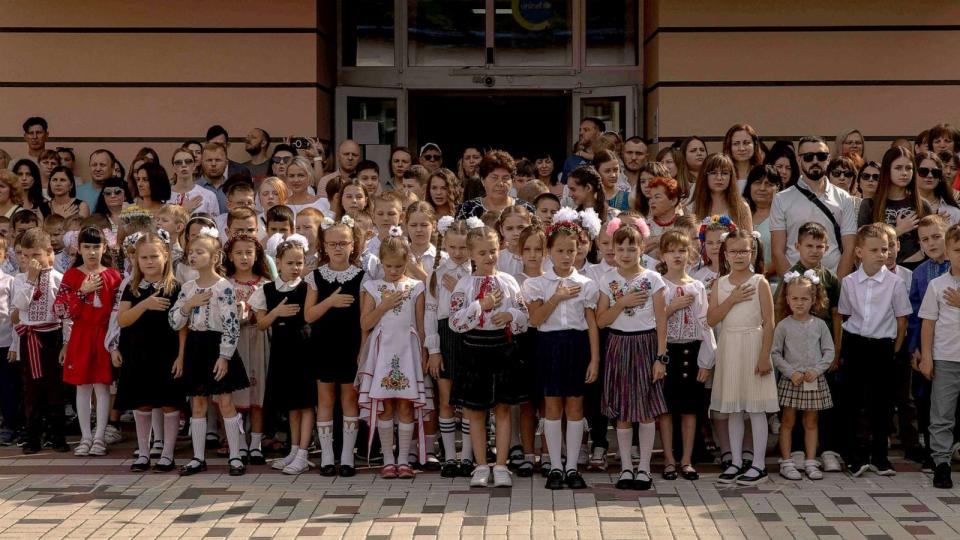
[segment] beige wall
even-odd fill
[[[99,0],[84,2],[41,0],[3,0],[0,47],[0,146],[14,156],[26,153],[20,125],[27,116],[39,115],[49,120],[51,139],[47,147],[74,146],[84,174],[88,153],[101,146],[113,149],[126,166],[141,146],[153,146],[167,165],[171,152],[186,138],[201,139],[210,124],[223,124],[235,142],[230,149],[231,158],[241,161],[249,160],[239,140],[254,126],[267,129],[273,137],[318,135],[325,139],[331,138],[331,99],[335,69],[331,59],[335,46],[334,2],[326,0],[284,0],[265,2],[257,0],[165,0],[161,1]]]
[[[917,0],[906,2],[858,0],[810,0],[798,2],[683,0],[645,0],[645,133],[668,142],[694,133],[714,141],[721,140],[728,126],[741,122],[752,124],[762,136],[795,138],[810,133],[834,138],[842,129],[859,128],[867,138],[866,157],[878,159],[894,137],[913,136],[938,122],[960,123],[960,72],[952,45],[960,40],[960,2]],[[711,151],[719,150],[721,142],[707,142]],[[845,28],[840,31],[822,31],[826,25]]]

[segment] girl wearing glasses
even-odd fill
[[[917,188],[921,199],[930,205],[932,212],[941,214],[949,221],[949,225],[957,224],[960,220],[960,206],[957,202],[954,191],[949,182],[944,180],[944,170],[943,163],[937,155],[931,152],[922,152],[917,157],[916,180]]]
[[[900,248],[896,263],[912,270],[926,258],[921,251],[917,229],[920,219],[932,212],[930,205],[922,199],[916,185],[914,170],[914,154],[908,149],[899,146],[888,149],[884,154],[881,165],[881,175],[876,194],[873,198],[864,200],[859,209],[858,226],[879,222],[888,224],[895,228],[900,242]]]
[[[215,194],[211,191],[195,184],[195,173],[198,163],[191,149],[182,147],[174,152],[171,162],[174,170],[174,180],[171,189],[170,203],[182,206],[187,210],[188,214],[203,213],[213,216],[219,215],[219,205]]]

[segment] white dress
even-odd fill
[[[251,282],[240,282],[231,277],[229,281],[233,284],[238,304],[242,302],[246,305],[244,314],[240,314],[240,330],[237,351],[246,370],[250,384],[248,388],[233,392],[232,397],[235,406],[243,409],[251,407],[263,407],[266,390],[266,383],[269,354],[269,341],[266,330],[258,330],[254,314],[255,310],[250,304],[250,297],[269,280],[258,276]]]
[[[372,426],[376,426],[375,415],[383,410],[383,399],[399,399],[411,401],[418,419],[422,422],[423,415],[434,408],[427,398],[422,367],[421,344],[416,327],[416,303],[419,296],[424,293],[424,283],[405,277],[396,283],[390,283],[377,279],[365,281],[361,288],[379,305],[384,291],[404,291],[403,300],[395,307],[384,315],[368,336],[361,354],[364,360],[358,371],[355,386],[358,390],[361,415]]]
[[[711,399],[710,410],[726,413],[737,412],[757,413],[776,412],[780,409],[775,378],[772,372],[761,376],[755,371],[762,347],[763,336],[761,304],[756,293],[748,300],[732,306],[723,321],[717,340],[716,362]],[[729,276],[724,276],[715,281],[718,288],[718,302],[724,302],[736,286],[730,283]],[[763,276],[756,274],[746,282],[756,288]]]

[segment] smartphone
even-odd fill
[[[296,137],[292,139],[291,143],[294,148],[299,150],[304,149],[310,148],[310,143],[308,139],[304,137]]]

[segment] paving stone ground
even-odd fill
[[[618,471],[584,474],[590,488],[578,491],[547,491],[540,476],[529,479],[515,478],[513,489],[470,489],[467,479],[445,480],[436,473],[422,473],[412,480],[381,480],[372,469],[362,469],[353,479],[325,478],[314,472],[294,478],[265,467],[252,467],[245,477],[228,477],[224,459],[211,459],[208,473],[182,479],[175,474],[129,473],[132,446],[126,442],[102,458],[79,458],[47,451],[26,458],[15,448],[0,448],[0,538],[366,538],[376,540],[407,538],[593,539],[700,538],[788,538],[960,538],[960,490],[934,490],[930,478],[911,463],[896,462],[897,476],[881,477],[868,472],[858,480],[841,473],[828,473],[822,481],[791,482],[778,477],[773,460],[767,461],[772,481],[760,486],[723,488],[715,483],[717,468],[701,468],[702,478],[697,482],[657,480],[649,492],[620,491],[613,487]],[[187,442],[181,441],[178,456],[187,459]]]

